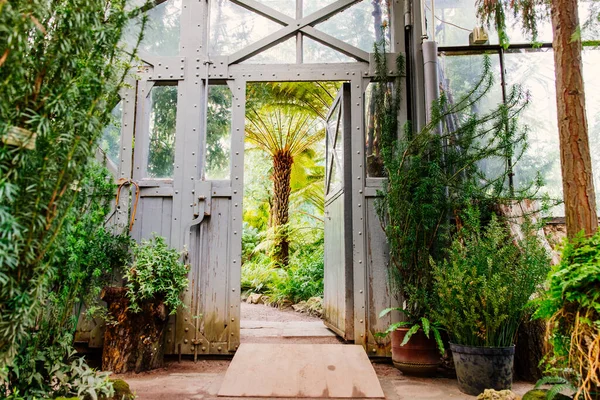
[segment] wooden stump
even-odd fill
[[[101,298],[108,303],[108,311],[112,321],[108,323],[105,333],[102,360],[102,370],[123,373],[131,371],[140,372],[163,367],[164,349],[163,343],[168,319],[168,312],[163,302],[159,300],[142,304],[140,313],[133,313],[128,309],[129,301],[126,295],[126,288],[106,287],[101,294]]]

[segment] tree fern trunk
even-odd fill
[[[117,373],[123,373],[133,371],[137,373],[161,367],[163,363],[164,348],[163,344],[168,318],[167,309],[162,301],[153,301],[142,304],[142,310],[138,313],[133,313],[128,309],[129,301],[126,295],[126,288],[106,287],[100,297],[107,302],[109,314],[114,320],[108,324],[105,333],[102,360],[102,370]]]
[[[275,235],[275,246],[274,257],[276,262],[283,267],[287,267],[289,259],[289,239],[287,230],[287,226],[289,219],[289,201],[291,190],[290,181],[291,183],[291,174],[293,159],[289,151],[279,151],[273,157],[273,199],[271,211],[272,225]]]
[[[584,230],[587,235],[593,234],[598,227],[589,143],[585,104],[585,98],[582,71],[582,47],[580,38],[573,40],[573,34],[578,30],[579,22],[577,0],[552,0],[551,5],[556,82],[556,93],[560,143],[563,192],[568,237],[573,238],[579,231]]]

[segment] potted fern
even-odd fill
[[[435,318],[448,332],[460,390],[471,395],[478,395],[486,389],[502,390],[511,388],[515,341],[518,327],[527,311],[531,298],[543,282],[550,266],[548,254],[527,222],[523,227],[524,239],[516,241],[511,237],[508,227],[492,213],[487,223],[483,223],[480,211],[470,206],[462,215],[463,226],[457,234],[449,250],[448,258],[442,262],[433,262],[434,290],[440,301],[434,313]]]

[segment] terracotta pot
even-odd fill
[[[420,375],[431,375],[436,372],[441,363],[441,357],[433,335],[427,338],[422,330],[420,330],[412,336],[408,342],[402,347],[401,344],[409,328],[400,328],[391,333],[392,349],[392,360],[395,367],[405,374]]]

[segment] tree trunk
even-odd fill
[[[272,227],[274,229],[276,238],[275,243],[274,257],[276,262],[283,267],[287,267],[289,260],[289,240],[287,226],[289,219],[289,199],[291,191],[291,173],[293,162],[293,158],[289,151],[280,151],[273,156],[273,199],[271,211]]]
[[[113,321],[108,323],[105,333],[102,361],[102,370],[123,373],[131,371],[140,372],[163,367],[164,346],[163,346],[165,330],[168,320],[168,313],[163,301],[148,302],[142,305],[140,313],[133,313],[128,309],[129,301],[126,295],[126,288],[107,287],[102,291],[101,298],[107,302],[109,314]]]
[[[527,318],[519,327],[517,335],[514,365],[516,374],[519,379],[529,382],[537,382],[542,376],[542,370],[540,363],[547,352],[546,343],[546,321],[540,319],[534,320]]]
[[[571,40],[579,25],[577,0],[552,0],[551,5],[556,82],[557,109],[560,141],[561,163],[567,234],[570,239],[583,229],[588,236],[596,232],[598,224],[587,124],[584,87],[582,73],[581,39]]]

